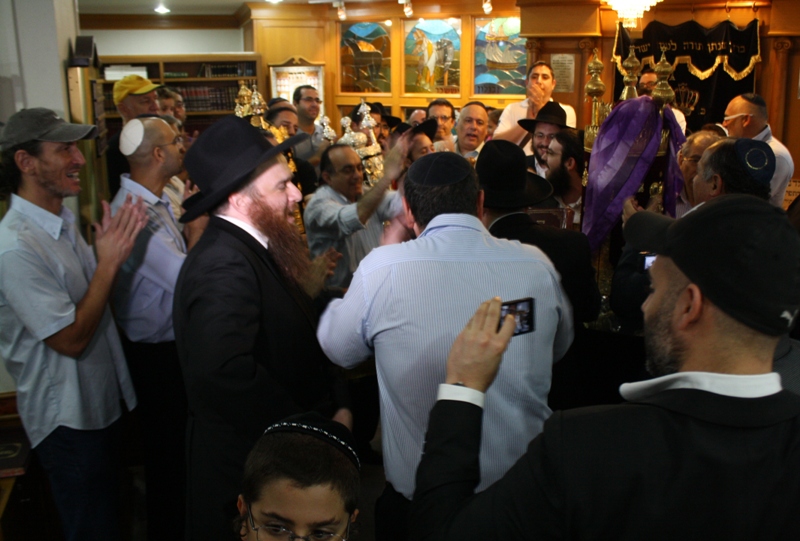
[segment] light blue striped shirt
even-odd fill
[[[417,240],[374,249],[360,264],[344,299],[333,300],[322,316],[317,335],[323,350],[334,363],[349,369],[375,354],[380,388],[384,462],[387,480],[408,499],[413,495],[416,468],[420,460],[430,411],[436,400],[438,385],[445,380],[445,364],[451,345],[481,302],[498,295],[505,301],[529,297],[535,298],[535,331],[512,338],[495,381],[486,396],[481,452],[481,491],[502,476],[526,450],[527,443],[541,431],[545,419],[552,413],[547,404],[553,362],[564,355],[573,338],[571,307],[560,284],[560,278],[549,259],[537,247],[492,237],[475,216],[448,213],[434,218]]]
[[[120,188],[110,205],[114,215],[124,203],[127,195],[132,195],[133,201],[142,200],[147,208],[148,223],[138,236],[131,254],[119,271],[114,294],[114,305],[117,322],[131,341],[147,343],[160,343],[174,340],[172,317],[174,292],[180,270],[187,253],[187,248],[181,232],[172,213],[169,197],[163,193],[161,198],[130,178],[128,174],[122,174]]]

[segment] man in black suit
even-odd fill
[[[476,168],[481,186],[484,191],[484,212],[482,221],[493,236],[513,240],[536,246],[548,256],[561,276],[562,285],[572,305],[575,328],[582,327],[579,323],[593,321],[597,317],[600,306],[600,295],[591,261],[591,255],[588,241],[585,235],[579,232],[557,229],[537,224],[533,218],[525,212],[526,208],[548,198],[553,190],[545,179],[527,171],[524,152],[515,144],[501,140],[493,140],[486,143],[476,162]]]
[[[653,290],[643,306],[649,370],[662,377],[621,386],[627,404],[554,413],[518,463],[499,481],[481,494],[472,495],[479,478],[478,456],[483,392],[489,387],[514,328],[508,317],[498,333],[500,299],[484,303],[455,343],[448,360],[446,382],[439,396],[458,386],[460,393],[438,401],[431,413],[424,454],[418,469],[411,522],[414,541],[521,539],[794,539],[800,524],[800,397],[782,389],[779,375],[771,372],[773,355],[779,336],[791,327],[800,309],[800,240],[782,210],[750,195],[726,195],[706,203],[678,220],[643,211],[627,220],[625,238],[638,248],[659,254],[650,270]]]
[[[332,262],[321,258],[312,263],[294,222],[293,212],[302,195],[291,182],[292,174],[282,153],[308,136],[301,134],[274,147],[244,119],[225,117],[203,133],[188,151],[184,162],[200,192],[187,199],[181,221],[187,222],[209,211],[211,215],[206,231],[185,260],[176,286],[174,312],[175,336],[189,403],[187,434],[187,538],[194,540],[235,539],[230,519],[235,516],[245,458],[265,428],[288,415],[313,410],[350,425],[349,410],[339,408],[334,395],[329,363],[316,341],[317,314],[310,299],[318,293]]]

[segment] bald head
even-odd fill
[[[725,111],[725,118],[723,125],[728,131],[729,136],[736,138],[753,138],[757,135],[767,126],[768,120],[768,115],[766,103],[762,97],[756,94],[748,93],[735,97],[729,104]]]
[[[120,139],[120,149],[125,145],[134,151],[127,156],[131,169],[131,179],[143,185],[156,195],[160,197],[163,187],[173,175],[177,175],[183,171],[183,157],[185,153],[181,137],[167,122],[160,118],[144,118],[134,120],[126,124]],[[136,124],[140,124],[141,128],[136,128]]]
[[[160,118],[144,118],[139,120],[144,128],[141,141],[135,151],[127,157],[130,164],[142,165],[152,162],[154,158],[153,151],[156,146],[168,141],[172,141],[175,137],[175,133],[166,121]]]

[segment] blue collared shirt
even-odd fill
[[[59,217],[13,194],[10,209],[0,224],[0,352],[17,386],[17,405],[25,429],[34,447],[59,426],[85,430],[105,428],[121,416],[120,400],[124,399],[129,410],[136,406],[136,398],[111,312],[107,307],[91,341],[78,359],[65,356],[45,345],[43,341],[74,322],[77,304],[85,296],[96,267],[94,255],[76,229],[74,215],[63,206]]]
[[[119,324],[129,339],[134,342],[157,343],[174,340],[172,317],[174,291],[179,273],[187,252],[186,245],[172,213],[169,198],[165,193],[160,198],[130,178],[128,174],[122,174],[121,187],[110,205],[115,214],[125,201],[126,195],[131,194],[134,200],[141,199],[147,207],[148,223],[137,238],[133,251],[120,270],[114,294],[115,313]]]
[[[336,364],[350,369],[374,353],[379,377],[385,472],[395,489],[409,498],[413,495],[415,473],[422,451],[429,413],[436,400],[438,385],[445,380],[445,363],[452,344],[481,302],[498,295],[505,301],[534,297],[534,332],[513,337],[494,383],[487,393],[481,452],[481,490],[501,477],[525,451],[529,441],[540,432],[551,411],[547,405],[553,362],[563,356],[573,338],[571,307],[560,284],[560,278],[549,259],[537,247],[492,237],[476,216],[449,214],[435,217],[417,240],[376,248],[360,263],[345,298],[333,300],[321,318],[317,335],[324,352]]]
[[[365,226],[358,218],[357,203],[351,203],[346,197],[327,185],[322,185],[317,189],[304,212],[304,221],[308,243],[312,257],[316,257],[324,253],[331,247],[342,254],[342,258],[338,261],[333,275],[328,281],[329,286],[348,287],[353,275],[361,260],[374,248],[380,245],[384,221],[390,220],[399,214],[402,209],[402,204],[397,192],[390,191],[386,193],[376,212],[370,217]]]

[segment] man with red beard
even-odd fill
[[[315,410],[349,426],[352,416],[335,398],[329,363],[316,341],[317,314],[312,303],[334,261],[325,256],[312,262],[295,225],[293,211],[303,196],[291,181],[292,174],[282,153],[309,136],[295,136],[274,147],[244,119],[225,117],[204,132],[186,155],[185,166],[201,191],[185,201],[184,223],[207,212],[212,216],[202,237],[186,259],[176,285],[174,312],[175,336],[189,403],[187,430],[187,538],[198,540],[235,539],[230,518],[234,516],[245,459],[266,426],[293,414]]]

